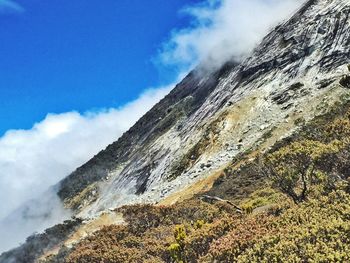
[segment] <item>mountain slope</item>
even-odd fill
[[[40,256],[58,244],[70,246],[101,226],[101,217],[114,217],[114,209],[126,205],[145,203],[171,205],[177,201],[191,199],[190,203],[183,202],[178,205],[186,213],[194,209],[215,210],[221,218],[235,212],[199,203],[190,198],[205,190],[209,195],[218,196],[239,204],[265,186],[267,179],[261,174],[252,173],[250,168],[239,168],[259,155],[275,147],[285,138],[298,133],[303,126],[326,114],[337,105],[344,105],[349,100],[350,86],[348,65],[350,60],[350,31],[349,22],[350,0],[310,0],[287,21],[279,25],[266,36],[250,57],[240,63],[229,62],[215,72],[207,71],[203,64],[188,75],[175,89],[144,116],[124,135],[58,184],[58,194],[67,208],[71,208],[76,216],[85,220],[81,229],[69,231],[64,242],[58,242],[43,249],[39,241]],[[182,217],[176,205],[160,213],[166,218],[166,211]],[[126,216],[132,207],[116,210]],[[200,214],[208,221],[215,222],[215,217]],[[184,221],[188,223],[201,217],[185,217]],[[138,211],[146,214],[142,209],[159,209],[151,206],[141,207],[142,212]],[[90,262],[76,260],[71,256],[72,262]],[[174,219],[170,227],[180,222]],[[108,219],[108,224],[113,224],[113,220]],[[70,232],[75,232],[73,240]]]
[[[165,134],[179,122],[192,114],[201,106],[203,102],[216,86],[219,78],[234,64],[228,64],[225,68],[212,74],[208,79],[203,82],[195,72],[190,73],[176,88],[144,116],[128,131],[116,142],[110,145],[91,160],[62,181],[60,185],[59,196],[64,200],[74,197],[91,184],[107,178],[121,165],[125,165],[137,161],[143,153],[156,139]],[[137,171],[139,178],[136,187],[136,192],[142,192],[142,186],[147,178],[147,170],[151,167],[146,167]]]
[[[82,216],[94,216],[97,212],[125,204],[144,202],[156,202],[213,173],[228,163],[232,158],[256,145],[267,132],[274,132],[274,141],[289,134],[298,127],[293,122],[299,118],[310,119],[320,113],[318,107],[325,99],[330,105],[345,92],[340,87],[332,84],[347,72],[346,64],[349,59],[349,2],[344,0],[324,1],[319,0],[307,2],[291,19],[275,28],[256,49],[251,57],[239,64],[229,63],[215,73],[207,73],[199,68],[191,73],[164,99],[149,112],[132,128],[118,140],[68,177],[62,181],[59,194],[68,206],[80,212]]]

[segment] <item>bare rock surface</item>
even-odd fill
[[[306,3],[293,17],[278,26],[267,35],[251,56],[241,63],[228,63],[215,73],[205,73],[194,70],[164,99],[142,118],[135,126],[116,142],[68,177],[62,182],[59,194],[64,201],[76,195],[92,182],[100,182],[98,198],[79,211],[81,216],[93,216],[109,208],[132,203],[156,203],[167,196],[211,174],[227,164],[238,154],[264,142],[264,136],[269,132],[273,134],[273,142],[292,133],[299,126],[294,122],[300,117],[306,121],[321,113],[322,105],[331,105],[347,93],[346,86],[338,83],[347,83],[344,78],[348,72],[350,34],[349,19],[350,2],[346,0],[313,0]],[[187,156],[195,147],[200,148],[194,156]]]

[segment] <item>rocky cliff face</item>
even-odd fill
[[[74,208],[77,208],[80,199],[74,199],[88,189],[96,189],[96,183],[107,185],[115,180],[128,181],[135,180],[134,185],[126,190],[132,194],[143,194],[147,189],[147,182],[160,161],[169,156],[171,147],[179,148],[175,141],[167,145],[160,144],[155,147],[161,147],[161,150],[156,150],[154,146],[160,138],[162,138],[173,131],[180,132],[185,121],[198,110],[217,85],[221,76],[228,72],[235,65],[229,62],[225,67],[209,76],[204,80],[195,72],[192,72],[180,83],[160,102],[150,111],[143,116],[138,122],[117,141],[110,145],[98,154],[86,164],[79,168],[60,183],[59,196]],[[102,193],[99,187],[99,193],[94,190],[94,194],[88,196],[95,198],[94,195]],[[115,189],[117,193],[119,189]]]
[[[251,57],[240,63],[228,63],[215,73],[204,73],[198,69],[191,72],[173,91],[142,118],[116,142],[112,144],[61,182],[59,195],[68,207],[74,208],[82,216],[94,216],[104,210],[126,204],[145,202],[154,203],[214,173],[239,154],[261,144],[267,147],[298,128],[298,120],[307,121],[328,108],[322,106],[336,102],[346,91],[338,84],[339,80],[348,70],[350,36],[349,17],[350,3],[346,0],[311,0],[306,3],[291,19],[275,28],[256,49]]]
[[[287,21],[279,25],[268,34],[250,57],[239,63],[229,62],[214,72],[203,71],[200,66],[192,72],[118,140],[99,153],[88,162],[60,182],[58,194],[67,207],[73,209],[77,216],[85,219],[98,217],[101,213],[126,204],[143,203],[174,202],[180,199],[182,195],[202,190],[203,186],[190,188],[206,179],[217,174],[244,152],[257,150],[262,151],[270,148],[278,141],[296,131],[302,124],[327,111],[332,105],[349,97],[348,64],[350,60],[350,23],[349,18],[350,0],[308,0],[300,10]]]

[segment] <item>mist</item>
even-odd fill
[[[0,204],[0,253],[17,245],[32,233],[41,231],[48,227],[60,222],[70,216],[70,211],[65,211],[54,189],[49,187],[56,184],[74,170],[83,164],[108,145],[117,139],[128,129],[147,111],[170,91],[171,86],[148,90],[137,99],[119,108],[115,108],[81,114],[77,112],[70,112],[59,114],[48,114],[46,118],[28,130],[16,130],[8,131],[0,140],[0,200],[4,200]]]
[[[216,69],[229,60],[241,61],[249,55],[266,34],[278,24],[292,15],[305,0],[207,0],[199,4],[184,8],[181,12],[182,15],[189,16],[191,20],[190,26],[185,28],[177,29],[173,31],[169,40],[165,42],[159,52],[156,62],[161,64],[161,66],[167,65],[171,67],[177,67],[180,71],[188,68],[192,68],[199,64],[203,67],[209,69]]]
[[[17,246],[24,242],[27,238],[35,232],[41,232],[50,227],[71,218],[72,212],[64,208],[56,193],[56,189],[50,188],[35,199],[30,200],[23,204],[9,215],[0,221],[0,252],[4,252]]]

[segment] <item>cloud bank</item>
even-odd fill
[[[187,7],[182,10],[183,14],[190,16],[192,21],[189,27],[173,31],[170,40],[165,42],[156,61],[162,65],[176,66],[181,70],[193,67],[199,63],[208,68],[216,68],[229,60],[233,59],[239,61],[243,59],[251,53],[254,48],[271,29],[284,19],[288,18],[305,0],[207,0],[197,5]]]
[[[7,200],[0,203],[0,219],[7,215],[25,201],[36,196],[46,190],[86,161],[115,140],[138,120],[144,113],[169,92],[170,87],[164,87],[153,90],[149,90],[143,94],[136,100],[118,109],[109,109],[98,113],[90,112],[82,115],[77,112],[71,112],[60,114],[48,114],[44,120],[36,124],[29,130],[16,130],[8,131],[0,140],[0,200]]]

